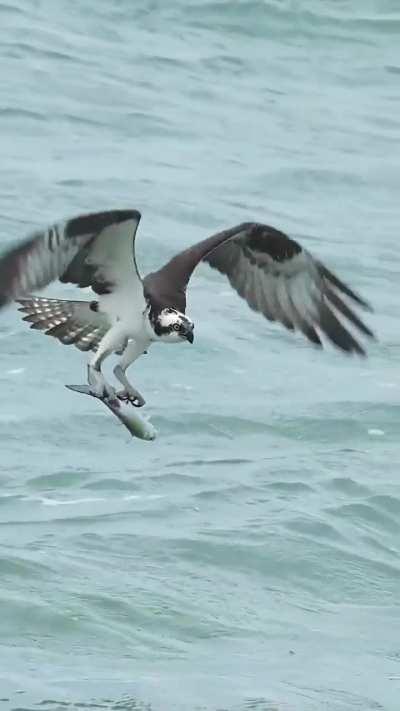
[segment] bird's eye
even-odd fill
[[[175,323],[173,327],[175,331],[179,331],[180,329],[180,325],[179,323]]]

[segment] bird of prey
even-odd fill
[[[36,232],[0,256],[0,308],[15,300],[31,326],[59,339],[64,344],[73,344],[81,350],[93,352],[88,362],[88,382],[91,393],[115,404],[124,400],[141,407],[146,401],[127,379],[126,369],[154,343],[194,343],[194,324],[186,314],[186,290],[193,271],[201,261],[226,276],[233,289],[255,310],[271,321],[277,321],[289,330],[298,331],[317,346],[322,346],[321,335],[326,337],[337,347],[347,353],[366,354],[358,336],[375,337],[349,304],[370,309],[367,303],[323,264],[295,241],[279,230],[261,223],[246,222],[217,233],[180,252],[158,270],[141,278],[135,258],[135,238],[141,215],[136,209],[121,209],[82,215],[54,224],[47,229]],[[38,297],[32,293],[57,280],[84,288],[90,287],[94,293],[92,300],[64,300]],[[113,352],[121,356],[113,372],[123,388],[118,392],[107,382],[101,370],[103,360]]]

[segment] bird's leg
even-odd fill
[[[91,393],[112,403],[119,404],[115,389],[107,382],[101,370],[101,366],[106,357],[113,353],[120,343],[120,336],[117,329],[111,328],[103,337],[95,354],[90,360],[88,364],[88,382]]]
[[[145,345],[136,341],[131,341],[125,350],[122,357],[119,362],[115,367],[113,372],[115,376],[124,387],[122,390],[117,393],[117,397],[122,400],[130,402],[133,405],[137,407],[141,407],[145,404],[145,400],[138,390],[131,385],[126,375],[126,369],[141,355],[145,352]]]
[[[91,394],[108,401],[118,403],[118,400],[115,389],[108,383],[100,369],[90,363],[89,362],[87,371],[88,373],[88,382]]]

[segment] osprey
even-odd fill
[[[364,355],[365,350],[349,329],[349,324],[361,334],[373,338],[373,334],[348,304],[348,299],[364,309],[370,308],[365,301],[294,240],[275,228],[259,223],[247,222],[217,233],[180,252],[158,270],[141,278],[135,259],[135,237],[142,214],[132,209],[107,211],[78,216],[37,232],[0,257],[0,308],[15,300],[32,328],[42,330],[66,344],[73,344],[82,351],[94,351],[88,362],[88,382],[91,393],[116,404],[120,400],[127,400],[137,407],[145,404],[144,398],[130,383],[126,375],[127,368],[154,343],[194,343],[194,324],[186,314],[186,289],[193,271],[201,261],[227,276],[231,285],[250,307],[271,321],[279,321],[286,329],[300,331],[308,339],[320,347],[322,333],[342,351]],[[97,297],[90,301],[41,298],[31,294],[57,279],[83,288],[90,287]],[[100,366],[112,352],[121,356],[113,372],[123,388],[118,393],[105,379]]]

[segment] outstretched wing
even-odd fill
[[[142,289],[140,276],[135,261],[134,241],[141,214],[135,210],[115,210],[79,216],[53,225],[45,230],[36,232],[21,243],[7,251],[0,259],[0,308],[11,301],[43,288],[55,280],[74,283],[79,287],[90,287],[98,294],[110,293],[129,284],[131,289]]]
[[[349,325],[364,335],[373,338],[373,333],[361,320],[348,304],[347,300],[367,309],[371,310],[366,302],[295,241],[274,228],[259,223],[243,223],[237,226],[214,235],[175,256],[161,271],[151,276],[161,290],[166,283],[175,283],[178,306],[183,307],[186,287],[195,266],[202,260],[206,262],[213,268],[226,275],[231,285],[253,310],[260,312],[269,320],[281,322],[287,329],[300,331],[311,341],[321,347],[321,332],[342,351],[364,354],[364,349],[349,329]]]

